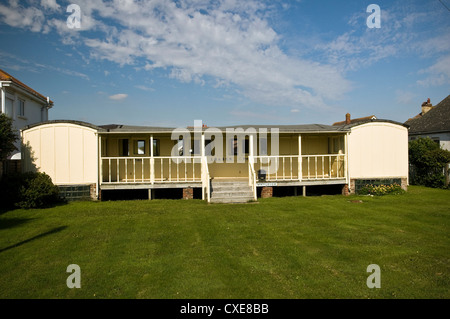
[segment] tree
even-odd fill
[[[445,184],[445,177],[443,173],[444,168],[447,163],[450,163],[450,151],[442,149],[438,143],[437,143],[428,137],[426,138],[420,138],[409,142],[409,161],[414,167],[414,175],[411,182],[414,184],[422,185],[432,187],[443,187]]]
[[[14,131],[12,123],[12,119],[11,119],[4,114],[0,114],[0,161],[4,160],[15,150],[17,150],[16,146],[13,144],[17,141],[18,137]]]

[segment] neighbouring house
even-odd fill
[[[385,120],[369,119],[356,123],[331,126],[318,124],[273,126],[208,127],[198,122],[192,127],[172,128],[144,126],[108,125],[99,126],[77,121],[51,121],[27,126],[22,131],[22,139],[29,147],[23,151],[23,169],[43,171],[50,175],[56,185],[82,188],[94,198],[103,198],[106,193],[116,190],[127,190],[146,192],[148,198],[156,198],[162,190],[178,190],[181,198],[192,198],[196,196],[210,202],[244,202],[272,196],[275,190],[288,187],[293,188],[296,193],[306,195],[306,187],[330,185],[341,188],[344,193],[354,193],[359,184],[376,181],[397,181],[406,189],[408,172],[408,150],[407,129],[403,124]]]
[[[6,72],[0,69],[0,113],[4,113],[9,117],[13,119],[13,127],[16,131],[18,136],[20,136],[20,130],[26,126],[41,122],[48,121],[48,110],[53,107],[53,101],[48,97],[44,96]],[[5,164],[4,171],[20,171],[21,146],[20,138],[16,143],[17,151],[10,155]]]
[[[430,99],[423,103],[421,111],[419,114],[405,122],[405,124],[409,126],[409,140],[414,140],[420,137],[428,137],[440,144],[440,146],[444,149],[450,150],[450,95],[434,106],[431,104]]]
[[[365,122],[370,120],[374,120],[378,118],[374,115],[372,115],[360,118],[352,119],[350,113],[348,113],[347,112],[345,121],[342,121],[333,123],[333,126],[341,126],[345,125],[354,124],[361,122]]]

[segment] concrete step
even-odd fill
[[[249,187],[249,185],[248,181],[244,182],[212,182],[211,184],[212,186],[221,187]]]
[[[224,197],[211,197],[211,203],[246,203],[250,201],[253,201],[253,196],[244,196],[240,195],[242,196]]]
[[[221,186],[215,185],[217,186],[212,186],[212,191],[215,192],[240,192],[251,191],[251,187],[247,185],[245,186],[234,186],[236,187],[230,186]]]
[[[253,193],[252,188],[248,185],[248,181],[212,181],[211,203],[246,203],[253,200]]]
[[[215,203],[230,204],[247,203],[253,201],[253,197],[249,198],[227,198],[229,199],[224,198],[216,199],[211,198],[211,203]]]
[[[253,192],[251,190],[247,190],[242,192],[240,190],[239,192],[233,191],[234,192],[223,191],[217,192],[219,191],[213,191],[211,197],[214,198],[220,198],[239,197],[251,197],[253,196]]]

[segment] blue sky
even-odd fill
[[[2,0],[0,4],[0,67],[54,101],[55,105],[49,114],[50,119],[69,119],[86,121],[95,124],[121,123],[130,125],[187,126],[197,119],[210,126],[220,126],[246,124],[270,125],[319,123],[328,124],[343,120],[347,111],[355,118],[374,114],[378,117],[403,122],[419,113],[421,103],[429,97],[434,105],[450,94],[450,0],[395,1],[329,0],[269,1],[213,0],[143,1],[121,0],[110,1],[90,0],[65,1],[57,0]],[[380,7],[381,28],[368,28],[366,8],[373,3]],[[81,14],[80,29],[70,28],[66,19],[72,14],[66,10],[70,4],[78,4]]]

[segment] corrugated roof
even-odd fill
[[[351,123],[347,125],[341,125],[340,127],[343,129],[349,130],[354,127],[365,124],[375,122],[386,123],[390,123],[407,127],[409,126],[406,124],[391,120],[383,119],[367,119],[369,120],[364,120],[353,123]]]
[[[46,102],[47,102],[47,97],[46,97],[33,89],[17,79],[6,72],[5,71],[0,69],[0,81],[9,81],[25,90],[31,94],[41,99]],[[49,99],[49,104],[53,106],[53,101]]]
[[[339,132],[343,132],[347,131],[345,128],[333,126],[318,124],[308,124],[304,125],[240,125],[232,126],[214,127],[219,129],[225,133],[227,128],[232,129],[242,128],[244,130],[251,128],[255,128],[257,131],[261,128],[273,129],[278,128],[280,133],[312,133]],[[102,125],[98,127],[100,127],[108,132],[114,133],[149,132],[168,132],[170,133],[177,128],[164,127],[144,126],[136,126],[112,124],[107,125]],[[195,127],[187,127],[188,130],[193,131]],[[203,131],[211,127],[202,127]]]
[[[89,127],[103,133],[149,133],[153,132],[158,133],[171,133],[177,128],[171,127],[139,126],[125,125],[118,124],[96,125],[82,121],[70,120],[52,120],[44,122],[38,123],[26,126],[24,129],[29,129],[37,126],[49,124],[58,124],[65,123],[79,125]],[[318,124],[306,124],[304,125],[238,125],[234,126],[214,127],[226,133],[226,128],[233,129],[242,128],[244,131],[250,128],[254,128],[257,132],[260,128],[273,129],[278,128],[280,133],[331,133],[348,132],[347,128],[326,125]],[[194,131],[194,127],[186,127],[190,131]],[[204,131],[210,127],[205,126],[201,128]]]
[[[73,120],[48,120],[50,121],[41,122],[25,126],[22,130],[30,129],[38,126],[50,124],[66,124],[64,123],[78,125],[88,127],[96,130],[100,132],[106,131],[103,128],[86,122]]]
[[[409,134],[415,135],[426,133],[450,132],[450,95],[449,95],[439,103],[426,113],[419,117],[416,117],[405,122],[405,124],[409,126]]]

